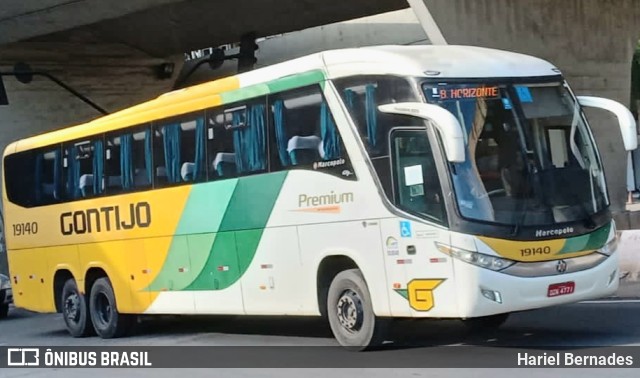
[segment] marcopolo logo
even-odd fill
[[[562,229],[544,230],[536,230],[535,235],[537,237],[558,236],[573,233],[574,231],[573,227],[566,227]]]

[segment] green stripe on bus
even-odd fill
[[[324,81],[325,77],[322,71],[317,70],[290,76],[286,77],[267,83],[270,89],[270,93],[274,93],[318,83]]]
[[[170,290],[182,290],[196,278],[195,274],[202,270],[207,260],[208,253],[199,253],[195,251],[209,251],[214,240],[215,234],[219,229],[228,205],[238,183],[238,179],[231,179],[215,182],[211,182],[192,186],[165,260],[160,272],[146,289],[151,291]],[[215,193],[215,199],[212,198],[212,193]],[[186,237],[181,235],[191,235]]]
[[[196,278],[185,290],[222,290],[232,285],[245,273],[254,257],[262,235],[283,185],[287,172],[281,172],[247,177],[240,179],[228,206],[218,233],[210,250],[208,260]]]
[[[609,224],[589,234],[579,236],[567,239],[562,249],[557,253],[558,255],[589,250],[595,250],[603,247],[607,240],[610,231],[611,225]]]
[[[317,83],[323,83],[325,77],[322,71],[316,70],[281,78],[267,83],[258,84],[249,86],[224,93],[221,94],[222,102],[224,104],[228,104],[245,100],[273,93],[284,91]]]

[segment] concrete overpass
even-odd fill
[[[129,0],[125,2],[108,2],[97,0],[24,0],[5,4],[0,11],[0,70],[8,70],[16,61],[26,61],[36,68],[50,72],[80,91],[108,110],[114,111],[155,96],[172,88],[177,74],[168,79],[158,78],[155,69],[162,63],[173,62],[177,73],[184,62],[183,53],[190,50],[238,41],[243,33],[254,31],[261,37],[308,28],[302,33],[287,35],[286,41],[266,40],[258,52],[259,64],[271,63],[327,48],[385,43],[426,43],[440,34],[447,43],[487,46],[531,54],[550,60],[562,69],[578,93],[604,96],[629,104],[631,62],[635,44],[640,36],[640,0],[601,1],[597,0],[519,0],[322,0]],[[39,79],[26,86],[11,78],[4,78],[11,106],[0,106],[0,149],[10,141],[24,136],[83,121],[98,116],[97,112],[48,81]],[[625,212],[625,175],[626,161],[619,135],[611,131],[608,114],[590,113],[604,160],[613,205],[621,228],[640,227],[640,213]],[[413,16],[414,23],[381,21],[378,25],[344,24],[308,29],[312,27],[407,7],[413,5],[424,29],[415,28],[419,21]],[[205,80],[221,73],[210,72],[197,78]],[[434,20],[423,17],[422,8],[429,10]]]
[[[25,0],[18,2],[9,2],[0,9],[0,45],[37,38],[49,42],[64,42],[74,39],[79,33],[92,35],[95,40],[107,43],[122,43],[155,57],[165,57],[172,54],[181,53],[194,49],[237,41],[242,34],[251,31],[257,32],[258,36],[268,36],[404,8],[408,5],[405,0],[322,0],[218,0],[214,2],[207,0],[138,0],[116,1],[88,0]]]

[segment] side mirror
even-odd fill
[[[393,104],[382,105],[378,107],[379,111],[390,114],[395,114],[413,116],[432,121],[435,127],[439,130],[443,137],[444,145],[448,161],[454,163],[461,163],[465,161],[465,145],[462,127],[453,114],[441,107],[436,105],[423,103],[399,103]]]
[[[617,117],[624,144],[625,150],[630,151],[637,149],[637,142],[636,121],[630,111],[623,105],[618,102],[608,99],[596,97],[584,96],[578,96],[577,98],[581,106],[597,108],[609,111]]]

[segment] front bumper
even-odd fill
[[[517,277],[476,267],[461,261],[454,261],[455,271],[457,280],[458,308],[458,316],[464,318],[491,315],[501,313],[527,310],[600,298],[612,295],[617,291],[619,284],[618,254],[614,253],[600,264],[590,269],[572,273],[542,277]],[[557,284],[572,281],[575,285],[575,289],[571,294],[548,297],[549,285]],[[482,295],[482,290],[495,292],[499,293],[500,302],[488,298]],[[468,279],[459,279],[463,277]]]

